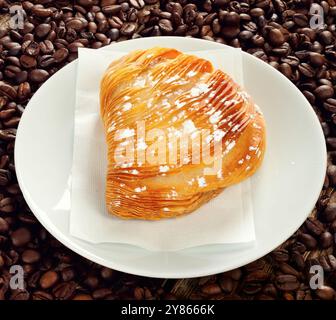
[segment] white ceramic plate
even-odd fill
[[[243,58],[245,88],[261,108],[266,119],[267,129],[267,150],[263,166],[252,179],[253,198],[256,232],[256,244],[244,248],[225,245],[204,246],[175,252],[151,252],[134,246],[115,244],[106,244],[94,245],[73,237],[69,233],[69,209],[65,201],[63,207],[61,199],[66,199],[70,194],[68,182],[72,163],[73,131],[75,96],[76,62],[71,63],[51,77],[35,94],[27,106],[20,123],[16,137],[15,158],[17,177],[26,201],[36,216],[48,231],[66,246],[84,257],[111,268],[138,275],[167,278],[178,278],[202,276],[226,271],[243,265],[255,260],[271,251],[293,234],[304,221],[314,206],[323,184],[326,166],[326,150],[323,134],[317,118],[308,102],[296,87],[280,73],[259,59],[244,53]],[[224,48],[221,44],[197,39],[172,37],[158,37],[132,40],[111,45],[112,50],[128,51],[156,46],[172,47],[184,51]]]

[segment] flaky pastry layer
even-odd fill
[[[101,115],[106,135],[108,164],[106,180],[106,203],[109,212],[120,217],[153,220],[179,216],[193,211],[220,193],[224,188],[239,182],[253,175],[262,162],[265,149],[265,124],[262,114],[246,92],[221,70],[215,70],[210,62],[192,55],[185,54],[173,49],[157,48],[135,51],[113,62],[106,71],[102,79],[100,97]],[[139,161],[139,154],[146,154],[152,141],[139,138],[139,123],[145,125],[146,133],[155,130],[165,133],[167,147],[157,162]],[[134,158],[124,163],[117,161],[116,156],[123,142],[126,149],[133,142]],[[187,132],[189,141],[186,149],[177,143],[175,150],[169,142],[172,136],[179,137]],[[205,173],[205,169],[211,166],[211,159],[221,164],[215,174]],[[203,141],[198,132],[211,132]],[[216,153],[215,143],[220,144],[221,148],[220,154]],[[194,156],[193,146],[201,151],[198,156]],[[208,156],[203,156],[202,151],[209,148]],[[172,147],[176,155],[172,161]],[[153,151],[152,158],[156,158]]]

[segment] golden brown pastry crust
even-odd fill
[[[265,148],[265,125],[263,117],[258,108],[247,94],[226,74],[219,70],[215,70],[209,61],[168,48],[151,48],[153,49],[135,51],[113,62],[106,71],[101,82],[100,102],[101,106],[101,115],[106,133],[108,166],[106,181],[106,201],[108,212],[124,218],[134,218],[152,220],[182,215],[193,211],[217,195],[226,187],[239,182],[253,175],[262,162]],[[210,155],[215,155],[214,142],[218,133],[221,139],[221,169],[217,174],[209,175],[203,174],[206,166],[203,161],[183,163],[178,146],[176,163],[159,164],[139,163],[135,157],[134,162],[123,166],[116,162],[115,155],[120,142],[115,140],[119,129],[128,130],[133,136],[139,121],[146,124],[146,132],[152,129],[160,129],[169,135],[183,130],[187,125],[191,127],[188,153],[190,161],[192,143],[198,139],[191,134],[196,130],[207,129],[213,133],[207,141],[210,146]],[[140,145],[135,137],[135,156]],[[164,157],[169,160],[169,147]],[[201,143],[201,149],[206,145]]]

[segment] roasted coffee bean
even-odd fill
[[[236,37],[239,34],[240,30],[238,27],[233,26],[229,26],[227,27],[223,27],[221,31],[221,33],[225,38],[232,39]]]
[[[332,221],[336,220],[336,203],[331,203],[329,204],[328,204],[324,211],[322,211],[321,215],[322,219],[328,222],[332,222]]]
[[[21,50],[21,45],[18,43],[14,42],[10,42],[8,43],[3,45],[7,48],[8,52],[8,54],[12,56],[15,56],[19,54]]]
[[[336,259],[334,255],[333,255],[330,254],[326,257],[332,271],[336,270]]]
[[[92,295],[86,294],[76,294],[78,295],[74,296],[72,300],[93,300],[91,296]]]
[[[321,235],[324,230],[324,226],[323,225],[320,221],[316,219],[308,218],[305,223],[306,228],[307,228],[312,235],[317,236]]]
[[[77,0],[76,2],[80,5],[84,7],[90,7],[95,4],[93,3],[96,1],[92,0]]]
[[[240,22],[240,17],[238,13],[234,12],[222,11],[221,13],[220,11],[219,17],[222,22],[229,25],[233,25],[238,26]]]
[[[308,78],[312,78],[315,74],[315,71],[309,64],[305,63],[301,63],[298,67],[300,72],[306,77]]]
[[[334,89],[330,86],[326,85],[322,85],[318,87],[317,87],[314,92],[317,97],[322,100],[327,100],[325,99],[332,98],[334,95]]]
[[[35,35],[40,38],[42,38],[46,37],[51,30],[51,25],[46,23],[42,24],[39,24],[35,29]]]
[[[291,260],[294,265],[300,270],[303,270],[305,265],[305,262],[303,257],[299,252],[295,251],[292,254]]]
[[[300,273],[294,268],[290,265],[287,263],[283,262],[279,264],[279,269],[285,274],[293,275],[294,276],[298,278],[300,277]]]
[[[31,275],[29,277],[27,281],[28,286],[32,288],[34,288],[38,287],[39,283],[39,280],[41,276],[41,271],[39,270],[35,272]]]
[[[52,10],[48,8],[44,8],[41,6],[36,5],[31,9],[32,14],[40,18],[46,18],[52,16],[53,12]]]
[[[2,256],[1,254],[0,257],[0,270],[5,266],[5,262],[3,257]],[[1,289],[1,281],[0,283],[0,291]]]
[[[73,29],[67,29],[65,36],[65,39],[64,39],[67,43],[67,44],[71,43],[70,44],[76,40],[77,36],[77,32]]]
[[[324,219],[329,222],[333,221],[336,218],[333,213],[333,205],[332,203],[329,208],[320,214],[321,218]],[[327,168],[327,172],[329,180],[334,184],[336,184],[336,165],[329,165]]]
[[[259,259],[255,261],[251,263],[250,263],[243,268],[245,268],[247,272],[252,272],[258,270],[264,269],[266,263],[264,259]]]
[[[320,256],[318,260],[320,264],[325,272],[330,272],[336,270],[336,258],[332,255],[328,255],[326,256]]]
[[[4,76],[8,78],[8,79],[12,79],[14,80],[17,74],[21,72],[21,69],[18,67],[14,65],[10,65],[6,67],[5,66],[4,73],[3,71]]]
[[[308,25],[308,17],[306,15],[299,13],[295,14],[294,13],[293,19],[294,23],[301,27],[304,27]]]
[[[35,291],[34,293],[33,291],[32,298],[34,300],[53,300],[53,296],[50,294],[46,292],[42,291]]]
[[[17,92],[17,96],[19,101],[22,102],[26,101],[30,96],[31,94],[31,88],[29,83],[27,82],[22,82],[18,87]]]
[[[92,46],[93,49],[97,49],[102,47],[103,46],[102,42],[97,41],[93,43]]]
[[[109,25],[113,28],[121,29],[122,25],[123,27],[123,22],[119,17],[115,16],[114,16],[109,19],[108,20]]]
[[[52,29],[46,37],[46,40],[51,41],[55,41],[57,37],[57,35],[56,31]]]
[[[66,26],[68,29],[72,29],[78,32],[85,28],[88,24],[88,22],[84,19],[75,18],[68,21],[67,20]]]
[[[325,60],[324,56],[319,53],[315,52],[310,52],[309,56],[311,64],[317,67],[321,67],[325,62]]]
[[[290,293],[289,292],[285,292],[284,294],[283,292],[283,296],[284,300],[290,301],[295,300],[294,296]]]
[[[0,169],[0,186],[5,186],[9,183],[11,179],[11,175],[10,171],[4,169]],[[15,110],[14,111],[15,113]]]
[[[278,70],[288,78],[290,78],[292,75],[292,70],[291,66],[287,63],[281,63],[278,68]]]
[[[41,277],[39,281],[40,285],[42,289],[47,289],[53,287],[58,281],[59,277],[57,272],[52,270],[45,272]]]
[[[8,155],[2,155],[0,158],[0,168],[5,168],[9,163],[9,159],[10,160]],[[2,181],[3,186],[6,186],[7,184],[8,175],[6,171],[1,171],[1,177],[7,179],[4,181]],[[9,118],[17,111],[14,109],[7,109],[9,110],[4,110],[0,112],[0,115],[2,115],[2,112],[7,111],[11,111],[13,111],[9,113],[9,115],[8,116],[8,112],[6,113],[6,117],[5,119]],[[0,118],[1,120],[1,116]],[[5,169],[1,169],[3,170]],[[5,172],[5,176],[4,174]]]
[[[108,295],[112,294],[112,290],[108,288],[102,288],[98,289],[94,291],[93,290],[92,297],[95,299],[103,299],[107,297]]]
[[[152,300],[153,298],[152,292],[151,292],[149,288],[145,287],[144,286],[144,291],[145,299],[148,300]]]
[[[264,45],[265,41],[265,40],[262,36],[258,35],[254,35],[251,39],[252,44],[257,47],[262,47]]]
[[[205,39],[210,39],[208,40],[212,39],[213,35],[213,31],[212,31],[210,26],[208,25],[204,25],[206,26],[202,26],[200,30],[200,36]]]
[[[335,150],[336,148],[336,138],[332,137],[328,137],[326,140],[328,148],[329,147],[331,148],[329,149]]]
[[[28,55],[32,56],[36,56],[38,55],[40,51],[40,47],[38,43],[33,41],[25,41],[27,42],[23,43],[22,48],[23,52]]]
[[[242,291],[246,294],[249,295],[254,295],[261,291],[262,289],[262,284],[260,283],[255,282],[252,282],[244,284]]]
[[[265,295],[270,296],[274,298],[278,297],[277,296],[277,290],[273,283],[269,283],[267,284],[263,287],[262,291]]]
[[[134,23],[125,23],[120,29],[120,33],[125,36],[130,36],[135,33],[136,28],[136,24]]]
[[[15,84],[20,84],[26,81],[27,81],[28,77],[28,75],[27,71],[24,70],[16,74],[16,76],[14,80],[17,83]]]
[[[5,96],[6,97],[10,98],[11,100],[15,100],[17,93],[16,89],[12,86],[2,81],[0,81],[0,94]]]
[[[0,218],[0,234],[6,234],[9,230],[9,225],[7,221],[1,217]]]
[[[109,268],[105,267],[102,268],[100,273],[102,278],[106,280],[108,280],[112,279],[115,274],[115,271]]]
[[[84,47],[84,46],[81,42],[77,41],[74,42],[73,41],[70,45],[69,43],[68,49],[70,53],[76,53],[77,55],[78,49],[79,48]]]
[[[20,62],[23,67],[26,68],[32,68],[36,67],[37,63],[36,58],[32,56],[26,55],[22,55],[20,58]]]
[[[64,282],[65,280],[65,282],[73,280],[75,276],[75,272],[73,268],[71,267],[68,267],[64,268],[61,272],[61,276]]]
[[[239,267],[238,269],[234,269],[223,274],[224,276],[226,275],[233,279],[233,280],[238,281],[242,278],[242,271]]]
[[[122,10],[122,6],[118,4],[112,4],[114,5],[110,5],[104,6],[102,7],[102,11],[103,13],[108,15],[110,14],[114,15],[118,13]]]
[[[97,288],[99,284],[99,279],[95,276],[91,275],[87,277],[84,281],[84,285],[85,285],[91,289],[95,289]]]
[[[281,46],[273,48],[271,51],[272,53],[273,54],[277,56],[285,56],[289,54],[290,50],[289,44],[285,42]]]
[[[110,39],[104,34],[100,33],[97,33],[95,36],[95,38],[101,42],[105,45],[109,44],[110,43]]]
[[[298,290],[296,293],[296,300],[312,300],[311,294],[309,290]]]
[[[289,255],[287,250],[283,249],[279,249],[272,252],[272,254],[273,258],[278,262],[287,262],[289,259]]]
[[[114,28],[113,28],[109,30],[107,34],[108,37],[113,41],[117,40],[119,37],[120,31],[118,29]]]
[[[36,219],[33,215],[29,214],[24,214],[20,213],[18,216],[18,219],[26,224],[36,224]]]
[[[58,259],[59,259],[60,263],[68,264],[72,264],[73,260],[73,256],[70,255],[66,253],[61,252],[57,252],[54,256]],[[60,247],[60,243],[59,245],[56,245],[56,247]]]
[[[19,256],[18,252],[14,250],[10,250],[9,253],[8,257],[10,258],[10,264],[16,264],[19,260]]]
[[[161,19],[158,24],[161,30],[164,34],[171,34],[173,30],[173,27],[171,21],[167,19]]]
[[[239,38],[240,39],[244,41],[246,41],[252,38],[253,37],[253,33],[251,31],[243,30],[245,31],[241,31],[238,36]]]
[[[12,242],[15,247],[21,247],[25,245],[29,242],[31,241],[31,232],[26,228],[19,228],[12,232],[11,237]]]
[[[320,288],[316,289],[316,296],[321,299],[324,300],[334,300],[336,296],[336,292],[335,291],[332,287],[328,286],[323,286]]]
[[[231,293],[233,289],[234,284],[232,278],[228,276],[222,276],[219,281],[219,284],[221,288],[224,293]]]
[[[52,54],[54,51],[54,47],[53,43],[49,40],[45,40],[42,42],[40,42],[40,49],[41,53],[46,54]]]
[[[220,294],[221,292],[221,288],[218,284],[214,283],[212,284],[207,284],[203,286],[201,290],[204,294],[209,295],[213,295]]]
[[[134,7],[134,8],[139,10],[143,8],[145,5],[145,4],[144,0],[129,0],[130,5]]]
[[[36,267],[32,264],[24,264],[23,267],[24,273],[27,275],[31,274],[35,271]]]
[[[0,119],[3,120],[10,118],[14,113],[15,115],[16,111],[15,109],[8,109],[0,111]],[[3,166],[1,165],[1,167],[5,167]]]
[[[45,55],[40,57],[38,63],[39,67],[43,68],[47,68],[53,65],[56,61],[54,57],[50,55]]]
[[[193,8],[189,7],[190,9],[184,11],[184,20],[186,24],[190,26],[191,25],[193,25],[197,16],[198,16],[196,12]]]
[[[288,275],[281,275],[277,276],[275,280],[275,284],[278,289],[282,291],[291,291],[296,290],[299,288],[300,284],[296,276],[286,274]]]
[[[326,45],[330,45],[332,42],[334,38],[331,32],[327,30],[322,31],[319,35],[319,36],[322,42]]]
[[[321,234],[319,240],[322,248],[324,249],[328,248],[332,245],[334,241],[334,237],[333,236],[330,232],[326,231]]]
[[[31,249],[26,249],[22,254],[22,260],[23,262],[31,264],[31,263],[35,263],[39,261],[41,257],[39,252],[35,250]]]
[[[49,73],[45,70],[41,69],[35,69],[31,71],[30,71],[29,75],[29,79],[33,82],[39,83],[43,82],[49,77]]]
[[[8,64],[15,65],[13,66],[20,67],[20,62],[18,57],[10,56],[8,57],[6,57],[5,60],[1,59],[0,61],[2,68],[5,64],[5,62]]]
[[[56,50],[54,54],[53,53],[53,57],[57,63],[59,63],[63,61],[68,57],[69,53],[68,49],[64,48],[59,48],[61,49]]]
[[[180,15],[184,14],[183,13],[183,8],[181,4],[177,2],[168,2],[165,7],[166,10],[171,13],[175,12],[179,14]]]
[[[262,270],[255,270],[257,271],[253,271],[250,273],[245,277],[245,282],[249,283],[250,282],[261,282],[265,281],[269,278],[269,274],[266,272]]]
[[[270,30],[268,36],[269,40],[272,45],[277,47],[282,45],[285,41],[284,35],[282,34],[281,30],[274,28]]]
[[[10,300],[29,300],[30,295],[28,291],[24,290],[17,290],[13,291],[9,299]]]
[[[296,51],[295,54],[297,57],[298,58],[302,60],[304,60],[308,58],[309,56],[309,52],[306,50],[302,50],[300,51]]]
[[[77,285],[75,282],[71,281],[70,282],[66,282],[60,283],[52,290],[53,294],[57,300],[65,300],[70,299],[73,295],[76,289]]]
[[[310,235],[306,233],[300,233],[298,236],[298,238],[301,242],[305,244],[305,246],[309,249],[315,249],[317,245],[317,242],[315,238]]]
[[[336,220],[335,220],[330,224],[329,228],[331,232],[336,233]]]
[[[323,107],[328,111],[335,113],[336,113],[336,99],[330,98],[328,99],[323,103]]]
[[[134,296],[135,300],[143,300],[144,298],[144,289],[140,287],[136,287],[134,290]]]
[[[201,286],[202,286],[209,283],[214,283],[216,279],[215,278],[214,276],[203,276],[205,277],[201,277],[198,281],[198,285]]]

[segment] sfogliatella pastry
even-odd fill
[[[135,51],[113,62],[106,71],[102,79],[100,92],[101,114],[106,135],[108,167],[106,181],[106,204],[109,213],[125,218],[152,220],[179,216],[193,211],[220,193],[224,188],[241,181],[253,175],[262,162],[265,148],[265,125],[263,116],[246,92],[221,70],[215,70],[209,61],[171,49],[155,47],[151,49]]]

